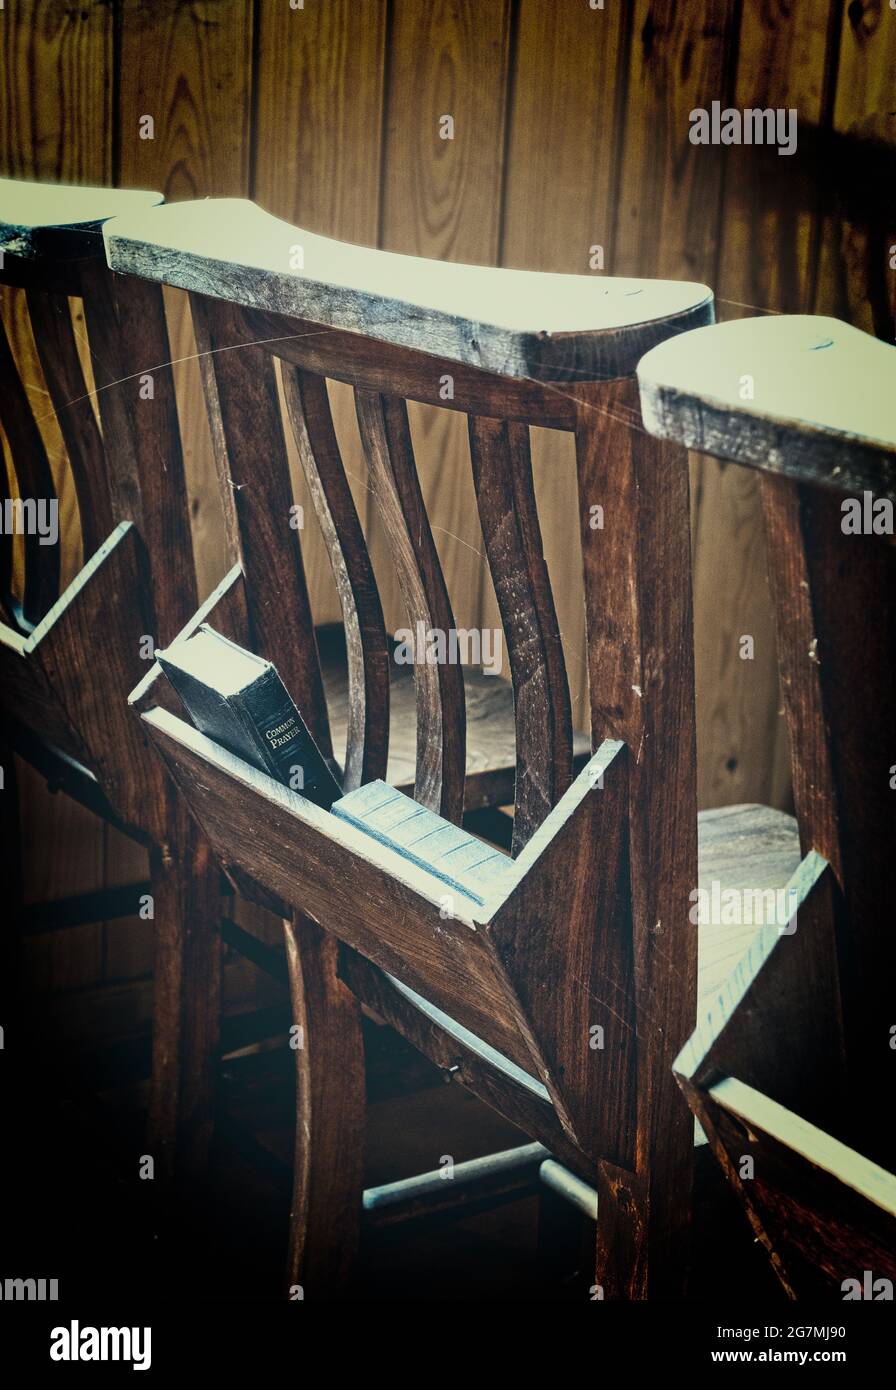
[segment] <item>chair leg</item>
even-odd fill
[[[598,1204],[596,1273],[591,1297],[598,1300],[678,1300],[687,1296],[693,1180],[693,1128],[689,1115],[685,1142],[673,1142],[651,1157],[641,1172],[632,1173],[604,1164],[599,1165],[597,1182]]]
[[[156,1157],[160,1177],[170,1181],[177,1174],[179,1186],[201,1180],[206,1172],[214,1118],[215,1084],[219,1048],[221,980],[220,871],[206,841],[182,809],[173,810],[172,834],[162,847],[151,850],[150,865],[155,951],[152,1063],[149,1129],[150,1152]]]
[[[294,1022],[291,1037],[296,1059],[297,1099],[293,1196],[290,1223],[288,1274],[290,1298],[337,1298],[345,1295],[357,1255],[362,1212],[365,1085],[364,1053],[358,1002],[338,976],[338,943],[309,918],[298,913],[284,924]]]

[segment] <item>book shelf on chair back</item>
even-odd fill
[[[799,314],[733,322],[696,332],[684,344],[663,344],[638,366],[645,424],[660,437],[758,469],[803,863],[795,881],[798,902],[792,930],[754,942],[676,1063],[676,1074],[790,1296],[843,1298],[851,1281],[895,1280],[896,1168],[890,1109],[894,1070],[892,984],[896,967],[896,887],[890,867],[895,825],[893,780],[896,721],[896,552],[892,538],[896,475],[896,349],[834,319]],[[738,388],[747,379],[755,385],[748,400]]]
[[[203,1167],[212,1123],[212,1074],[218,1011],[217,915],[220,873],[127,707],[127,695],[146,668],[146,644],[174,634],[197,604],[191,539],[163,302],[159,286],[109,273],[100,226],[119,211],[144,211],[161,200],[157,193],[49,186],[0,179],[0,282],[25,295],[28,321],[73,480],[84,561],[75,579],[59,593],[59,546],[46,546],[26,532],[22,580],[14,575],[12,539],[4,534],[1,577],[0,680],[8,775],[13,752],[33,763],[50,781],[148,847],[155,959],[149,1144],[162,1174]],[[59,503],[42,436],[5,329],[0,325],[0,409],[15,489],[24,506]],[[82,300],[98,414],[80,360],[68,298]],[[138,418],[134,401],[149,372],[153,390]]]
[[[673,1297],[683,1287],[694,1131],[669,1069],[696,1016],[696,941],[685,906],[698,876],[687,462],[684,450],[657,445],[641,431],[632,371],[647,346],[712,318],[712,296],[703,286],[550,275],[441,264],[333,243],[279,222],[248,203],[207,203],[163,208],[105,229],[111,267],[190,290],[235,569],[195,617],[274,663],[326,757],[333,740],[297,532],[287,524],[293,500],[274,369],[278,357],[288,416],[342,602],[349,670],[345,790],[388,776],[390,651],[377,584],[335,435],[326,378],[352,386],[371,489],[391,547],[410,629],[452,633],[453,613],[417,475],[406,402],[426,403],[466,413],[478,514],[509,651],[515,755],[502,786],[515,785],[511,880],[480,904],[448,892],[444,880],[235,759],[184,723],[157,673],[134,695],[147,729],[239,890],[284,914],[296,1021],[305,1031],[298,1061],[298,1116],[290,1275],[311,1297],[338,1290],[351,1265],[360,1219],[363,1071],[358,1019],[359,999],[599,1188],[597,1275],[607,1297]],[[528,426],[574,432],[587,614],[593,760],[575,756],[568,679],[536,511]],[[459,665],[416,663],[416,801],[451,823],[486,796],[467,762],[464,675]],[[592,504],[604,506],[605,530],[591,530]],[[301,242],[306,270],[289,270]]]

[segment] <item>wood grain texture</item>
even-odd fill
[[[233,866],[284,901],[298,904],[350,945],[455,1016],[522,1066],[531,1065],[529,1051],[510,1015],[506,985],[496,977],[492,955],[481,933],[473,929],[455,898],[454,917],[440,917],[443,884],[411,866],[397,854],[254,771],[160,709],[143,716],[149,734],[161,748],[175,778],[226,867]]]
[[[347,659],[348,705],[343,786],[345,792],[385,775],[389,737],[389,652],[378,589],[335,434],[326,384],[322,378],[290,369],[282,373],[287,408],[302,466],[335,579],[342,609]]]
[[[528,1016],[553,1081],[554,1103],[563,1124],[585,1154],[635,1167],[637,1088],[635,1075],[636,1021],[627,830],[628,783],[625,753],[620,743],[607,742],[540,826],[516,860],[524,877],[497,914],[491,933],[500,958]],[[601,1047],[594,1047],[594,1028],[600,1028]]]
[[[887,537],[843,535],[839,498],[777,478],[763,478],[763,500],[773,553],[772,579],[779,629],[779,647],[794,764],[794,791],[804,849],[815,848],[827,859],[843,891],[841,930],[841,982],[850,1066],[857,1092],[869,1098],[867,1145],[885,1149],[887,1125],[871,1100],[892,1075],[887,988],[894,966],[891,934],[883,926],[893,909],[893,887],[887,865],[895,824],[889,775],[892,732],[896,718],[896,679],[892,660],[896,635],[896,555]],[[865,626],[858,654],[855,615],[874,612],[874,622]]]
[[[466,716],[462,668],[448,661],[430,662],[426,643],[420,653],[420,624],[425,634],[433,631],[447,635],[455,631],[455,620],[431,530],[431,523],[422,495],[404,400],[359,391],[355,392],[359,425],[383,530],[392,550],[413,639],[415,685],[417,698],[417,747],[415,799],[449,819],[459,822],[463,813]]]
[[[518,853],[569,785],[572,772],[572,724],[569,690],[552,590],[544,558],[533,484],[528,432],[524,426],[470,417],[470,446],[479,515],[509,652],[517,736],[513,853]]]
[[[886,193],[896,169],[896,118],[893,114],[890,77],[896,58],[896,31],[887,7],[861,0],[842,8],[840,15],[839,50],[827,147],[822,145],[825,164],[836,169],[835,192],[826,202],[822,224],[817,283],[814,306],[816,312],[833,314],[892,343],[896,316],[896,293],[890,261],[896,232],[892,201]]]
[[[387,10],[386,0],[371,0],[362,7],[345,0],[323,5],[307,6],[303,13],[286,6],[260,6],[258,44],[264,57],[257,74],[252,197],[273,214],[333,237],[368,245],[376,244],[380,185],[383,89]]]
[[[173,0],[150,4],[143,0],[125,0],[121,7],[120,68],[128,77],[121,85],[117,119],[119,136],[117,180],[158,186],[170,200],[212,196],[242,191],[248,187],[249,142],[248,137],[252,6],[233,0],[201,0],[187,7]],[[153,137],[141,136],[141,119],[153,117]],[[147,62],[148,46],[154,56]]]
[[[523,0],[518,7],[510,77],[511,85],[501,227],[500,264],[551,272],[588,273],[593,247],[602,247],[604,272],[611,270],[614,250],[612,228],[619,173],[621,102],[628,51],[628,22],[623,5],[594,10],[585,5],[544,6],[539,0]],[[532,433],[531,444],[546,560],[555,581],[555,600],[568,668],[575,728],[589,730],[583,594],[578,550],[578,522],[574,454],[571,441],[541,430]],[[498,607],[486,575],[483,600],[483,625],[496,624]]]
[[[2,165],[5,173],[11,176],[100,185],[112,183],[111,94],[113,15],[107,6],[93,5],[75,9],[63,0],[51,0],[39,6],[29,3],[7,8],[3,18],[3,61],[0,67],[0,101],[3,107]]]
[[[598,1227],[598,1281],[612,1298],[668,1297],[681,1281],[691,1188],[691,1145],[688,1120],[669,1084],[675,1040],[685,1037],[696,1001],[696,944],[684,928],[683,908],[697,876],[697,814],[688,484],[685,455],[678,449],[659,450],[639,428],[636,384],[627,382],[581,400],[577,460],[587,612],[592,741],[607,737],[624,739],[631,752],[629,830],[634,985],[638,1040],[636,1173],[602,1169],[599,1181],[606,1218]],[[594,499],[600,499],[606,514],[604,530],[590,530],[589,518]],[[594,406],[608,408],[613,424],[595,430]],[[657,798],[662,798],[663,815],[657,818]]]
[[[227,305],[195,298],[193,311],[206,379],[206,396],[231,560],[241,564],[245,577],[251,634],[259,654],[274,663],[325,756],[332,754],[329,730],[298,532],[292,527],[293,496],[272,357],[262,348],[242,343],[238,353],[227,349],[239,342],[238,329]],[[283,600],[283,585],[291,592],[288,612]],[[259,445],[262,449],[264,472],[260,474]]]
[[[717,317],[723,321],[767,312],[805,312],[811,308],[816,269],[820,167],[819,149],[806,127],[818,127],[825,117],[826,72],[835,54],[830,5],[792,6],[777,4],[740,7],[733,103],[737,108],[797,109],[801,137],[795,154],[782,159],[774,147],[733,145],[724,152],[724,194],[721,207],[717,272],[714,281]],[[703,457],[693,460],[694,564],[696,669],[700,738],[700,804],[715,806],[754,798],[778,807],[789,804],[789,749],[780,707],[773,616],[765,582],[766,562],[757,478]],[[754,639],[751,659],[740,658],[741,636]]]
[[[514,378],[531,376],[543,380],[611,379],[631,373],[640,357],[657,341],[712,320],[712,295],[705,285],[683,281],[543,275],[374,250],[327,238],[273,218],[249,201],[235,199],[162,205],[133,217],[117,217],[103,232],[111,268],[237,304],[304,318],[326,327],[344,328]]]
[[[856,1099],[848,1082],[838,980],[835,910],[839,890],[829,864],[812,850],[804,859],[790,885],[796,904],[791,932],[763,926],[674,1066],[677,1076],[789,1297],[845,1297],[844,1279],[892,1268],[885,1246],[896,1209],[896,1181],[865,1157],[864,1142],[849,1144],[869,1113]],[[742,1158],[751,1155],[754,1167],[747,1181]]]
[[[371,0],[362,7],[343,0],[294,11],[287,6],[259,6],[258,51],[264,55],[255,72],[256,115],[253,126],[252,196],[265,210],[311,230],[364,245],[375,246],[379,235],[387,0]],[[356,506],[363,524],[367,519],[369,498],[351,394],[334,392],[332,402],[335,427],[343,449]],[[324,544],[312,525],[303,537],[311,602],[316,622],[332,621],[340,615],[339,599],[333,589]],[[296,501],[308,508],[312,506],[301,467],[296,466]]]
[[[100,5],[74,7],[62,0],[39,5],[29,1],[5,8],[0,66],[0,170],[5,176],[99,186],[112,183],[113,124],[111,107],[114,23],[110,8]],[[22,826],[27,858],[26,894],[30,897],[50,891],[64,893],[102,885],[102,847],[93,818],[65,797],[38,797],[35,777],[23,779]],[[61,584],[67,584],[81,563],[74,491],[55,422],[47,417],[45,390],[23,302],[13,303],[4,295],[7,327],[46,445],[60,503],[60,530],[64,539],[60,551]],[[83,958],[78,960],[76,942],[50,939],[41,947],[45,982],[84,986],[99,980],[102,967],[102,927],[89,925],[80,931]]]
[[[66,300],[29,292],[28,307],[36,344],[51,402],[63,436],[77,492],[84,559],[90,557],[111,532],[113,518],[102,437],[81,369],[68,306]]]
[[[739,1171],[747,1154],[755,1165],[755,1179],[740,1186],[754,1231],[770,1256],[773,1268],[790,1298],[841,1304],[849,1292],[853,1298],[885,1298],[887,1280],[896,1281],[896,1264],[892,1255],[896,1226],[896,1180],[892,1173],[865,1159],[863,1154],[803,1120],[800,1114],[771,1101],[766,1095],[727,1077],[699,1096],[702,1112],[724,1158],[729,1176]]]
[[[125,185],[159,187],[170,200],[241,195],[249,193],[253,6],[238,0],[202,0],[189,6],[170,0],[158,5],[141,0],[127,0],[120,8],[119,65],[124,76],[118,88],[115,182]],[[194,358],[196,350],[186,295],[170,294],[166,306],[174,367],[173,384],[181,407],[179,424],[203,597],[228,568],[214,461]],[[153,139],[141,139],[141,118],[153,117]]]
[[[2,426],[10,451],[11,474],[5,489],[7,496],[58,501],[46,450],[4,328],[0,322],[0,383],[2,387]],[[42,546],[39,535],[33,532],[24,538],[24,570],[21,605],[24,617],[32,623],[38,621],[58,596],[60,563],[57,546]],[[11,585],[13,577],[14,555],[13,538],[3,529],[3,572],[4,598],[14,603]]]
[[[295,917],[285,928],[294,1022],[301,1029],[299,1046],[295,1048],[297,1095],[294,1170],[287,1282],[300,1285],[305,1297],[322,1299],[344,1295],[358,1248],[362,1212],[365,1102],[363,1041],[357,1000],[337,974],[338,942],[309,917]]]
[[[812,315],[783,315],[772,318],[741,320],[698,331],[685,345],[663,344],[645,357],[638,369],[645,423],[650,431],[713,455],[844,492],[872,491],[877,495],[896,495],[896,397],[890,387],[896,382],[896,350],[838,320]]]

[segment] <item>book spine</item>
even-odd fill
[[[232,699],[232,703],[253,740],[265,768],[272,777],[326,809],[342,795],[341,789],[323,758],[296,707],[275,670],[271,669],[254,684]]]

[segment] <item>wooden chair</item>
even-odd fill
[[[790,932],[763,929],[720,990],[675,1065],[679,1081],[791,1297],[877,1297],[895,1281],[896,1185],[890,1100],[895,1066],[893,993],[896,892],[889,862],[893,850],[896,753],[896,557],[892,537],[896,471],[896,350],[834,319],[784,316],[727,323],[652,350],[638,367],[645,424],[657,436],[759,469],[802,860],[791,886],[796,917]]]
[[[325,378],[352,386],[371,487],[391,546],[411,628],[452,630],[452,608],[419,486],[405,402],[418,401],[466,413],[482,537],[501,611],[512,681],[492,684],[488,719],[469,719],[477,685],[452,664],[416,665],[416,801],[457,827],[466,808],[515,800],[511,864],[498,860],[491,890],[446,895],[444,879],[254,771],[187,725],[161,680],[146,681],[137,699],[146,726],[239,891],[284,914],[296,1024],[301,1026],[290,1280],[315,1298],[338,1290],[353,1261],[361,1215],[363,1103],[359,1000],[453,1076],[506,1115],[599,1192],[597,1279],[606,1298],[676,1297],[685,1283],[694,1127],[671,1078],[671,1061],[697,1016],[697,934],[687,917],[698,874],[687,463],[684,449],[658,445],[642,432],[632,372],[647,346],[712,318],[712,296],[703,286],[541,274],[436,263],[335,243],[277,221],[248,203],[212,202],[163,208],[105,229],[112,267],[190,289],[236,568],[197,617],[274,661],[326,754],[345,740],[346,790],[380,777],[402,786],[406,772],[390,758],[399,702],[377,584],[336,441]],[[542,550],[529,450],[530,424],[575,433],[587,624],[593,757],[576,757],[568,685],[551,585]],[[330,673],[314,631],[297,534],[287,523],[292,499],[273,358],[279,357],[289,417],[343,605],[347,669]],[[793,821],[757,806],[702,817],[701,852],[709,875],[766,887],[786,883],[799,857]],[[457,830],[445,834],[459,852],[469,847]],[[604,529],[591,528],[596,505],[604,508]]]
[[[2,702],[7,780],[3,803],[11,826],[16,820],[12,752],[32,763],[54,789],[63,791],[149,848],[150,883],[41,911],[56,924],[136,914],[140,892],[151,893],[155,957],[149,1152],[156,1158],[156,1177],[203,1169],[210,1137],[218,1024],[220,871],[127,708],[127,695],[146,668],[147,655],[180,628],[197,603],[187,502],[162,294],[158,286],[109,274],[100,225],[121,210],[145,211],[161,199],[156,193],[36,185],[2,179],[0,186],[0,282],[25,292],[28,320],[73,479],[84,559],[78,576],[59,594],[59,545],[44,545],[34,533],[24,535],[24,575],[15,577],[11,528],[5,525],[0,554]],[[8,448],[9,484],[4,469],[4,515],[15,519],[16,498],[26,507],[57,501],[57,488],[20,369],[0,327],[0,416]],[[95,392],[84,378],[68,297],[83,301]]]

